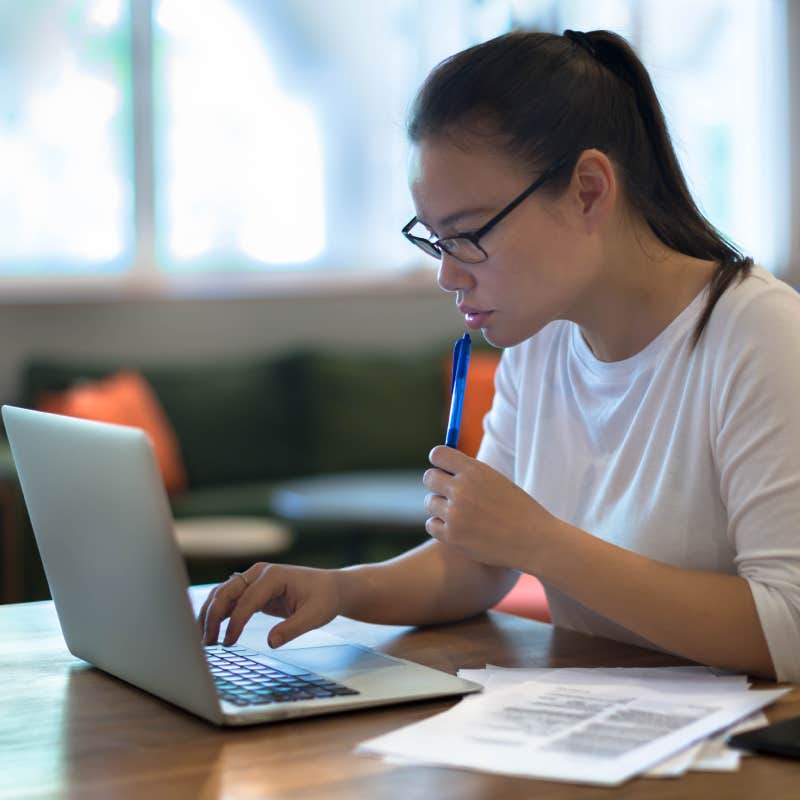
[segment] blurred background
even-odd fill
[[[707,217],[755,260],[797,287],[800,282],[800,158],[795,145],[800,139],[800,1],[790,0],[203,0],[0,0],[0,401],[137,424],[111,412],[121,370],[146,396],[179,468],[170,491],[175,516],[188,522],[180,537],[193,580],[214,580],[255,557],[331,565],[390,554],[422,539],[419,478],[428,449],[440,436],[449,379],[448,349],[463,327],[451,300],[435,288],[435,262],[424,263],[398,232],[413,213],[406,183],[405,114],[416,88],[436,62],[458,50],[516,27],[553,31],[609,28],[627,37],[650,70],[690,185]],[[33,599],[47,594],[8,450],[2,459],[0,600]],[[473,418],[490,402],[494,355],[487,353],[475,404]],[[394,401],[406,422],[387,433],[382,414]]]

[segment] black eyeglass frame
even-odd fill
[[[411,234],[410,230],[420,221],[415,215],[402,229],[402,233],[406,239],[429,255],[441,261],[443,250],[461,262],[458,257],[441,246],[443,242],[459,239],[465,239],[471,242],[483,255],[483,260],[488,259],[488,255],[478,242],[483,237],[568,162],[569,156],[564,156],[545,170],[536,180],[486,223],[476,231],[458,233],[451,236],[428,239]],[[481,263],[479,261],[463,263]]]

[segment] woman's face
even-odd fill
[[[481,330],[487,341],[501,348],[515,345],[535,334],[552,320],[572,318],[576,308],[589,294],[594,272],[586,229],[577,218],[569,187],[560,197],[547,196],[541,188],[522,202],[479,241],[489,258],[479,264],[465,264],[444,253],[437,278],[443,290],[453,293],[468,328]],[[501,153],[480,144],[468,146],[443,138],[423,141],[413,147],[410,162],[410,188],[417,216],[437,237],[478,230],[529,186],[538,175]]]

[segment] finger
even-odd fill
[[[265,568],[240,596],[230,614],[230,619],[224,638],[223,645],[228,646],[236,642],[245,626],[252,616],[266,606],[273,600],[286,593],[287,585],[286,573],[272,565]]]
[[[205,621],[208,611],[217,595],[218,591],[226,584],[223,583],[213,587],[208,594],[198,614],[198,619],[205,628]]]
[[[441,518],[433,516],[428,518],[425,523],[425,528],[428,534],[438,540],[446,543],[447,528],[445,523]]]
[[[219,593],[210,606],[205,621],[203,643],[206,645],[212,645],[217,643],[219,638],[220,627],[223,621],[228,617],[236,602],[236,598],[228,596]]]
[[[438,494],[428,494],[425,499],[424,506],[427,511],[433,516],[446,521],[447,515],[448,502],[446,498]]]
[[[215,586],[210,591],[201,607],[200,611],[198,612],[197,619],[202,629],[205,630],[205,621],[208,609],[213,601],[219,586]]]
[[[216,588],[213,598],[206,611],[204,623],[205,634],[204,639],[204,644],[213,644],[217,642],[222,621],[228,617],[236,605],[246,586],[244,581],[238,576],[231,576],[227,581]]]
[[[307,631],[317,628],[329,621],[322,612],[319,604],[309,601],[297,608],[295,612],[283,622],[276,624],[270,632],[268,639],[270,647],[276,648],[296,638]]]
[[[223,615],[224,598],[219,594],[225,584],[220,584],[212,589],[201,611],[201,620],[203,628],[203,635],[202,640],[204,644],[212,644],[216,643],[218,630],[218,623],[223,619]],[[213,619],[218,618],[217,626],[212,633]]]
[[[423,475],[423,485],[436,494],[447,497],[448,496],[452,478],[451,474],[440,469],[428,469]]]
[[[429,460],[432,465],[446,471],[452,475],[456,474],[466,466],[466,464],[474,460],[468,456],[454,448],[438,445],[431,450],[429,454]]]

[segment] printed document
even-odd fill
[[[623,681],[628,685],[641,682],[646,687],[671,689],[678,692],[699,691],[705,694],[720,690],[727,691],[733,688],[747,689],[749,685],[745,675],[729,673],[702,666],[628,668],[624,667],[602,668],[511,668],[488,665],[483,669],[463,669],[458,672],[459,677],[479,683],[488,691],[534,679],[560,682],[605,683]],[[758,712],[720,731],[711,738],[688,747],[651,768],[643,775],[656,778],[674,778],[690,770],[701,771],[737,771],[741,758],[750,755],[745,751],[728,748],[725,744],[730,735],[766,725],[768,721],[764,713]]]
[[[677,679],[662,681],[655,689],[643,680],[615,680],[605,683],[556,680],[561,670],[547,670],[551,674],[466,699],[447,712],[361,744],[361,751],[421,762],[513,775],[614,786],[644,771],[773,702],[790,689],[767,691],[746,691],[746,686],[728,681],[711,691],[680,690]]]

